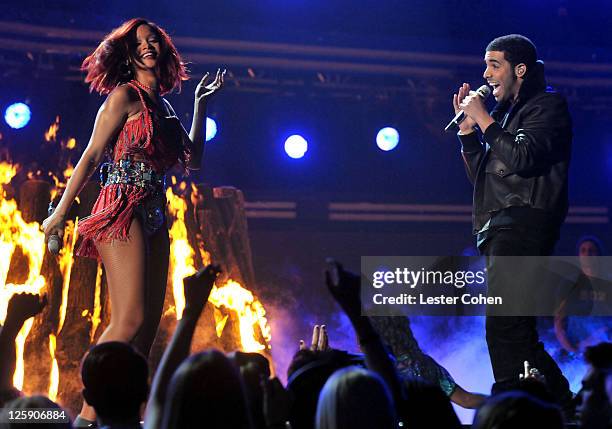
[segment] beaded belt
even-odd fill
[[[143,162],[127,159],[123,159],[116,162],[107,162],[102,165],[100,171],[100,178],[103,186],[114,184],[127,184],[154,190],[164,190],[166,186],[166,177],[157,173],[147,164]]]

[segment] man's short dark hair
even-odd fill
[[[129,344],[116,341],[112,341],[99,344],[91,348],[82,363],[81,372],[82,379],[85,389],[83,393],[87,402],[91,404],[99,416],[104,419],[119,421],[132,418],[138,415],[141,404],[146,401],[148,393],[148,366],[146,358]]]
[[[530,70],[535,64],[537,60],[537,49],[531,40],[524,36],[519,34],[511,34],[496,38],[488,44],[486,51],[500,51],[504,53],[504,58],[514,67],[519,64],[523,63],[527,66],[527,70]]]

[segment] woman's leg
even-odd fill
[[[136,335],[143,323],[144,315],[144,299],[146,264],[146,240],[139,220],[136,216],[132,221],[129,232],[129,240],[125,241],[116,240],[111,243],[98,243],[97,248],[105,268],[107,281],[111,304],[111,312],[110,323],[98,340],[98,344],[109,341],[115,341],[130,342]]]
[[[143,325],[145,300],[146,240],[139,220],[136,216],[132,221],[129,232],[129,238],[126,242],[116,240],[110,243],[97,243],[96,246],[104,265],[111,304],[111,314],[110,323],[98,340],[98,344],[110,341],[131,342]],[[80,416],[89,420],[95,420],[95,411],[84,401]]]
[[[142,326],[133,340],[132,343],[140,352],[147,356],[154,341],[162,314],[166,290],[169,264],[170,242],[167,227],[166,229],[165,225],[148,238],[148,251],[146,267],[146,277],[144,301],[144,318]]]

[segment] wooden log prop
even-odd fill
[[[254,275],[242,192],[231,187],[213,188],[205,183],[186,189],[184,197],[186,202],[185,221],[188,242],[194,250],[195,267],[199,268],[211,262],[221,265],[223,271],[216,283],[220,286],[230,279],[236,281],[246,288],[254,284]],[[192,353],[209,348],[216,348],[227,352],[241,349],[241,342],[239,321],[236,313],[227,308],[217,308],[208,302],[201,316],[192,343]],[[160,357],[167,340],[165,333],[172,333],[176,324],[176,316],[172,309],[174,305],[172,286],[169,282],[166,294],[164,315],[160,324],[160,329],[154,345],[155,353],[151,354],[153,362]],[[260,331],[257,340],[265,344],[264,336]],[[218,330],[216,324],[221,321]]]
[[[213,188],[203,183],[195,187],[190,194],[188,199],[188,209],[185,221],[188,226],[194,225],[187,230],[196,232],[202,237],[190,236],[190,243],[203,243],[206,250],[210,255],[210,261],[220,265],[223,271],[215,284],[222,286],[229,280],[235,281],[249,290],[255,283],[245,210],[243,193],[234,187],[219,187]],[[239,318],[235,311],[225,307],[214,307],[209,303],[205,312],[198,325],[199,332],[205,333],[194,338],[192,349],[201,349],[213,346],[228,352],[237,350],[241,344]],[[206,341],[211,326],[217,327],[217,323],[221,324],[212,333],[218,338],[212,345]],[[256,340],[265,344],[262,333],[256,331]],[[268,352],[267,347],[263,352]]]

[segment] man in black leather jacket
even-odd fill
[[[487,256],[489,292],[513,286],[506,283],[501,286],[501,278],[516,275],[515,284],[520,283],[520,278],[531,280],[532,274],[524,266],[516,267],[513,273],[502,272],[498,256],[544,256],[552,253],[567,212],[568,202],[568,167],[570,158],[572,135],[571,119],[565,98],[546,88],[543,63],[537,60],[536,48],[530,40],[520,34],[498,37],[488,45],[485,55],[486,69],[483,76],[492,88],[497,104],[492,113],[488,113],[481,97],[464,84],[453,98],[455,111],[463,110],[467,117],[460,125],[458,136],[462,145],[462,154],[468,176],[474,186],[473,207],[473,230],[481,253]],[[539,341],[535,318],[521,312],[507,316],[486,316],[486,337],[495,379],[494,392],[516,387],[525,360],[538,369],[545,377],[550,389],[560,404],[569,410],[571,397],[567,380]],[[482,141],[476,131],[476,126],[482,131]]]

